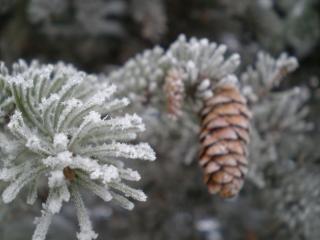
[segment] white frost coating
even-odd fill
[[[122,93],[133,92],[129,90],[143,89],[147,89],[152,90],[148,85],[152,82],[158,82],[163,78],[165,73],[163,67],[165,63],[161,60],[163,57],[163,49],[159,47],[156,47],[151,50],[147,50],[141,54],[139,54],[132,60],[130,60],[120,69],[111,73],[109,77],[110,81],[118,85],[119,91]],[[132,98],[140,97],[133,94],[135,96]]]
[[[59,134],[55,134],[53,142],[53,145],[57,152],[58,151],[63,151],[67,150],[67,146],[69,141],[67,137],[64,133],[57,133]]]
[[[73,159],[72,157],[72,153],[68,151],[64,151],[66,152],[61,152],[59,153],[55,156],[50,156],[42,160],[43,164],[51,169],[53,169],[57,168],[61,169],[68,166],[72,163]]]
[[[288,150],[286,146],[282,146],[281,141],[286,141],[285,139],[290,138],[290,149],[300,149],[302,144],[302,135],[311,130],[312,126],[306,119],[308,108],[306,102],[309,97],[309,91],[301,87],[298,92],[295,88],[273,91],[275,87],[281,83],[289,73],[295,70],[298,66],[297,58],[287,56],[286,54],[281,54],[278,58],[274,58],[268,54],[263,52],[258,52],[257,60],[253,66],[249,66],[245,72],[241,74],[241,82],[243,86],[241,90],[250,103],[254,118],[254,125],[252,128],[252,134],[255,140],[250,145],[251,166],[247,177],[260,188],[266,187],[268,180],[264,170],[271,164],[282,157],[281,151]],[[274,134],[274,128],[282,134]],[[266,139],[265,133],[269,133]]]
[[[76,207],[78,220],[79,221],[80,231],[77,235],[78,240],[89,240],[96,239],[98,236],[92,229],[91,221],[90,221],[87,210],[85,207],[79,192],[76,186],[72,186],[72,197]]]
[[[210,81],[209,79],[205,79],[201,81],[197,88],[197,95],[200,99],[204,99],[204,100],[208,99],[213,96],[212,86]]]
[[[92,104],[99,105],[103,104],[106,100],[110,98],[112,94],[114,94],[116,90],[116,86],[115,85],[111,85],[103,91],[100,91],[94,95],[89,99],[88,104]]]
[[[111,184],[110,182],[110,187],[111,187],[122,192],[124,192],[125,196],[130,197],[137,200],[141,201],[145,201],[147,200],[147,196],[145,195],[143,191],[135,189],[132,188],[122,183],[118,182],[112,182]]]
[[[44,149],[42,145],[41,147],[41,141],[37,136],[33,135],[28,138],[25,146],[31,150],[32,151],[36,152],[40,154],[45,153],[47,153],[47,150]]]
[[[180,71],[183,77],[185,89],[195,89],[204,79],[208,79],[213,88],[218,84],[221,79],[235,72],[240,64],[240,54],[227,54],[227,47],[222,44],[213,43],[206,39],[199,39],[195,38],[187,39],[184,35],[180,35],[178,39],[170,45],[166,51],[158,47],[146,51],[127,62],[124,67],[111,73],[108,77],[110,81],[119,85],[121,93],[131,92],[129,96],[133,103],[142,108],[141,103],[146,103],[158,106],[162,106],[165,99],[162,91],[159,91],[159,87],[163,86],[165,80],[169,69],[176,69]],[[205,91],[200,94],[200,98],[208,98],[212,96],[211,91]],[[141,93],[146,92],[147,96]]]
[[[197,80],[199,73],[199,71],[195,63],[191,60],[189,60],[186,64],[186,71],[189,76],[189,77],[193,83],[194,82]],[[175,60],[176,62],[178,61],[176,60]]]
[[[62,171],[60,170],[54,170],[56,171],[52,171],[51,170],[50,175],[48,179],[48,183],[50,188],[54,188],[62,186],[65,182],[65,179]]]
[[[122,143],[113,143],[111,144],[105,144],[101,146],[97,147],[90,147],[83,149],[79,150],[82,154],[87,155],[100,156],[108,156],[121,157],[137,159],[149,160],[151,161],[155,160],[155,153],[151,147],[146,143],[142,143],[135,145],[130,145]]]
[[[111,191],[112,192],[110,192],[112,196],[114,201],[120,206],[128,210],[132,210],[134,208],[134,204],[125,197],[122,196],[116,193]]]
[[[132,115],[127,114],[123,117],[118,117],[110,119],[105,122],[110,128],[111,130],[118,129],[122,130],[134,127],[137,128],[138,128],[139,131],[143,131],[145,130],[145,126],[143,123],[141,118],[137,115],[136,114]]]
[[[30,187],[29,185],[29,190],[27,198],[27,204],[32,205],[36,202],[38,196],[37,193],[37,189],[38,185],[37,183],[37,179],[35,179],[31,185]]]
[[[14,135],[18,137],[18,140],[24,139],[28,139],[28,137],[30,134],[30,129],[25,126],[23,118],[21,112],[16,110],[12,116],[11,117],[9,124],[7,125],[10,130]]]
[[[100,179],[104,184],[109,182],[114,179],[117,179],[119,176],[118,170],[115,166],[109,165],[101,165],[96,161],[92,159],[88,158],[84,158],[79,156],[73,159],[69,166],[74,169],[81,169],[89,174],[90,178],[94,180]]]
[[[104,135],[90,137],[82,141],[83,142],[99,143],[102,143],[110,141],[108,140],[118,141],[131,140],[136,139],[137,135],[135,132],[131,132],[127,131],[123,133],[118,133],[118,131],[114,132],[109,132],[108,134]]]
[[[49,227],[52,221],[53,214],[49,212],[43,211],[42,210],[42,215],[41,217],[36,219],[35,222],[37,225],[37,226],[32,237],[32,240],[45,240]]]
[[[30,164],[26,163],[22,163],[22,164],[15,166],[14,166],[10,168],[6,168],[0,169],[0,180],[7,181],[11,181],[15,179],[17,175],[21,173],[21,172],[27,170],[25,169],[30,169]]]
[[[59,95],[57,94],[53,94],[48,98],[43,98],[39,106],[39,108],[41,111],[45,111],[50,105],[53,105],[51,104],[59,99]]]
[[[91,172],[90,177],[92,179],[101,179],[104,184],[108,183],[109,182],[114,179],[117,179],[119,176],[118,169],[115,167],[111,165],[103,165],[103,166],[96,169]]]
[[[32,87],[33,83],[32,84],[32,79],[26,80],[22,75],[18,75],[18,76],[7,77],[6,80],[7,80],[9,84],[18,85],[22,86],[23,90],[24,89]]]
[[[105,112],[108,111],[106,112],[114,111],[118,109],[120,109],[128,105],[129,105],[130,102],[128,98],[124,98],[120,99],[116,99],[112,101],[111,101],[108,103],[104,104],[104,108],[103,106]]]
[[[89,178],[83,175],[79,174],[79,184],[90,190],[105,201],[107,202],[108,201],[112,200],[112,196],[108,189],[107,189],[103,186],[96,183]]]
[[[63,201],[68,202],[70,199],[70,194],[67,186],[65,182],[60,184],[62,185],[61,186],[52,188],[50,190],[48,198],[45,205],[43,207],[49,211],[54,214],[59,213],[62,207],[62,205]]]
[[[20,191],[24,186],[30,182],[35,178],[36,178],[39,173],[39,171],[42,169],[37,168],[35,169],[25,169],[25,172],[24,172],[15,180],[11,183],[9,185],[3,192],[2,194],[2,198],[4,203],[8,203],[14,200]]]
[[[298,62],[296,58],[292,57],[288,57],[288,55],[284,53],[277,59],[272,58],[269,54],[263,52],[259,52],[257,57],[257,61],[255,66],[249,66],[246,72],[242,73],[241,77],[241,81],[247,89],[244,90],[245,95],[249,100],[253,102],[258,101],[260,97],[258,93],[271,91],[270,90],[274,87],[280,84],[281,80],[288,74],[294,71],[298,66]],[[252,89],[255,91],[248,89],[248,85]]]
[[[77,108],[82,106],[83,104],[84,103],[80,100],[73,98],[69,99],[68,100],[63,102],[64,105],[68,108]]]
[[[79,169],[83,170],[89,173],[90,173],[98,169],[100,169],[100,165],[99,164],[96,160],[86,157],[77,156],[73,158],[69,165],[71,168],[76,169],[76,168]]]
[[[83,123],[86,124],[84,123],[90,122],[97,123],[101,122],[101,115],[97,112],[91,111],[84,119]]]
[[[103,119],[102,121],[100,113],[93,111],[92,111],[86,116],[85,116],[83,121],[74,134],[70,142],[70,146],[73,146],[76,142],[77,141],[81,140],[81,139],[83,136],[88,134],[90,130],[90,128],[95,128],[99,129],[99,125],[103,124]]]
[[[229,58],[225,59],[225,54],[228,48],[224,45],[218,45],[215,43],[211,43],[206,39],[200,39],[192,38],[188,41],[184,35],[181,35],[176,42],[173,43],[166,52],[162,61],[167,62],[172,67],[176,67],[180,69],[184,69],[187,75],[187,79],[190,79],[191,83],[194,83],[199,80],[204,77],[208,78],[212,81],[217,81],[227,75],[232,74],[236,70],[240,63],[240,56],[236,54],[231,55]]]
[[[127,169],[120,169],[119,171],[121,178],[131,181],[139,181],[141,178],[140,174],[136,171],[133,170],[129,168]]]
[[[227,84],[238,85],[239,83],[238,78],[234,75],[229,75],[225,77],[218,83],[221,84]]]
[[[102,179],[103,183],[107,183],[114,179],[115,179],[119,178],[119,174],[118,170],[115,166],[109,165],[111,166],[107,165],[103,165],[101,169],[102,173]]]
[[[83,102],[80,100],[73,98],[70,99],[66,101],[61,103],[64,105],[64,108],[59,117],[59,119],[57,125],[57,129],[60,129],[62,125],[71,112],[83,106]]]
[[[8,183],[2,194],[3,203],[8,203],[14,200],[22,189],[28,185],[28,191],[27,203],[32,204],[37,200],[37,181],[45,175],[48,185],[49,195],[46,202],[43,206],[42,216],[38,223],[32,240],[44,240],[53,214],[59,213],[64,202],[68,202],[70,198],[69,190],[80,185],[91,191],[105,201],[114,201],[127,209],[133,209],[133,204],[124,195],[143,201],[147,198],[141,191],[132,189],[128,187],[118,187],[117,194],[111,193],[111,183],[116,182],[121,184],[122,180],[139,181],[140,175],[135,171],[125,168],[121,158],[133,158],[149,160],[155,160],[155,155],[150,146],[144,143],[134,145],[129,142],[135,139],[138,133],[144,131],[145,127],[140,117],[135,114],[121,114],[123,108],[129,104],[129,100],[125,98],[118,99],[114,97],[116,86],[108,83],[102,83],[96,75],[88,75],[62,63],[54,65],[44,65],[34,62],[29,65],[22,61],[13,66],[13,73],[9,73],[2,64],[1,69],[1,80],[12,96],[8,103],[16,106],[15,112],[11,116],[7,131],[0,133],[0,138],[4,140],[0,144],[4,157],[0,159],[0,180]],[[76,198],[80,228],[78,240],[91,240],[97,237],[93,230],[87,213],[77,189]],[[0,104],[1,110],[7,115],[5,104]],[[144,59],[141,63],[148,64]]]
[[[204,91],[206,90],[211,86],[210,81],[209,79],[204,79],[203,82],[202,80],[198,86],[198,91]]]

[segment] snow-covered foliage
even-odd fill
[[[310,214],[311,207],[307,207],[309,202],[316,210],[320,205],[315,199],[318,194],[315,190],[315,195],[309,194],[300,201],[304,184],[299,187],[292,186],[302,179],[307,170],[302,168],[300,160],[295,158],[302,154],[308,154],[306,146],[311,145],[305,134],[313,130],[313,125],[306,120],[309,113],[309,108],[306,104],[311,94],[305,87],[284,88],[283,81],[287,75],[297,69],[298,63],[296,58],[283,54],[275,58],[264,52],[259,52],[255,62],[237,77],[235,72],[240,63],[239,54],[232,54],[228,57],[226,46],[211,43],[206,39],[193,39],[187,40],[183,35],[166,50],[159,48],[148,50],[127,63],[124,68],[110,74],[110,79],[116,83],[121,82],[122,91],[136,93],[129,96],[134,98],[135,109],[139,109],[136,105],[141,105],[140,111],[142,115],[152,126],[152,131],[148,131],[147,137],[167,159],[177,159],[181,162],[188,163],[197,158],[198,147],[196,143],[199,130],[198,118],[194,116],[199,111],[195,103],[197,99],[197,89],[204,94],[212,94],[210,90],[222,81],[231,80],[237,82],[253,113],[251,135],[251,142],[249,148],[249,170],[248,179],[259,191],[267,196],[273,204],[270,209],[279,209],[272,215],[292,229],[299,225],[299,231],[304,236],[315,236],[314,225],[305,223],[306,219],[311,219],[314,215]],[[165,108],[164,90],[165,80],[172,69],[177,70],[183,75],[184,94],[183,107],[183,116],[177,121],[172,121],[163,113]],[[297,202],[297,213],[286,210],[289,201]],[[318,182],[310,177],[306,183],[310,186],[310,192]],[[280,184],[274,192],[272,184],[277,180]],[[293,181],[292,172],[298,173],[297,178]],[[171,142],[166,139],[174,139],[174,149]],[[301,218],[299,207],[302,203]],[[123,79],[129,78],[128,83]],[[252,196],[248,191],[247,196]]]
[[[121,93],[126,93],[132,101],[132,108],[140,113],[152,127],[147,128],[146,140],[147,139],[156,145],[160,152],[167,152],[168,158],[190,163],[195,156],[198,150],[197,140],[196,136],[199,130],[198,119],[195,115],[199,110],[201,106],[201,101],[198,95],[198,84],[203,83],[202,87],[208,88],[208,91],[204,91],[204,94],[211,94],[211,89],[215,87],[222,79],[232,78],[238,82],[237,78],[234,74],[237,68],[240,64],[240,56],[237,54],[230,54],[225,45],[211,42],[207,39],[202,39],[194,38],[188,39],[185,35],[181,35],[166,50],[158,46],[150,50],[147,50],[130,60],[122,67],[110,73],[107,77],[110,81],[118,85]],[[183,114],[189,115],[180,119],[184,119],[177,122],[168,119],[166,112],[166,98],[164,93],[165,79],[173,71],[177,71],[181,74],[185,92],[182,106]],[[165,150],[171,147],[171,142],[164,139],[180,139],[175,142],[175,148],[170,151]]]
[[[224,44],[219,45],[206,39],[199,39],[195,38],[187,39],[185,35],[180,35],[178,39],[170,45],[166,51],[158,46],[150,50],[147,50],[130,60],[121,68],[110,73],[108,77],[110,81],[121,86],[121,92],[127,92],[134,103],[142,104],[151,103],[155,104],[160,108],[165,102],[164,95],[162,94],[165,78],[173,68],[181,72],[186,90],[190,92],[187,97],[194,97],[197,91],[197,87],[200,82],[207,79],[210,83],[210,87],[214,87],[223,78],[234,73],[240,63],[240,56],[236,54],[227,55],[227,48]]]
[[[228,75],[233,73],[236,70],[240,63],[240,56],[235,53],[226,58],[227,52],[227,47],[222,44],[220,45],[214,42],[211,42],[207,39],[202,39],[192,38],[189,40],[182,34],[175,42],[171,44],[164,57],[165,61],[172,67],[183,69],[187,76],[185,77],[193,83],[207,78],[213,81],[218,81]]]
[[[300,87],[296,87],[291,89],[274,91],[281,83],[287,74],[295,70],[298,66],[297,58],[289,57],[285,54],[282,54],[276,59],[265,53],[259,52],[257,56],[257,60],[254,66],[249,66],[247,70],[241,74],[242,91],[249,101],[254,116],[253,120],[252,135],[253,140],[250,146],[251,164],[249,173],[249,177],[258,187],[266,187],[266,180],[265,171],[270,165],[279,163],[279,160],[286,164],[286,161],[291,161],[293,156],[298,152],[302,150],[304,145],[304,134],[312,129],[312,124],[306,121],[307,116],[309,111],[305,104],[309,97],[309,93],[307,89]],[[286,139],[290,139],[289,143]]]
[[[284,77],[289,73],[293,71],[298,67],[298,63],[296,58],[292,57],[288,57],[285,53],[281,54],[278,59],[275,59],[268,54],[263,52],[259,52],[257,56],[257,60],[254,67],[250,66],[248,68],[241,76],[241,80],[244,86],[243,92],[246,94],[248,99],[253,102],[260,100],[264,100],[266,95],[275,87],[279,86]]]
[[[119,69],[110,73],[108,77],[112,83],[113,82],[119,86],[119,92],[129,92],[132,99],[136,99],[142,102],[146,101],[148,97],[151,93],[156,91],[158,84],[165,76],[163,60],[162,61],[164,50],[158,46],[153,49],[144,51],[142,54],[138,54],[135,58],[130,60]]]
[[[29,186],[27,201],[31,205],[37,200],[37,186],[42,179],[47,179],[49,190],[47,199],[43,206],[42,215],[36,221],[37,226],[32,239],[37,240],[44,240],[54,214],[60,212],[63,202],[67,202],[72,198],[75,203],[81,231],[77,235],[79,240],[97,239],[97,235],[93,230],[86,210],[79,191],[79,186],[88,189],[105,201],[112,201],[127,209],[132,209],[134,205],[128,198],[142,201],[146,201],[146,195],[141,191],[130,187],[122,180],[131,181],[137,181],[141,179],[137,171],[125,167],[123,159],[132,159],[155,160],[155,153],[147,143],[130,143],[145,127],[140,117],[135,114],[118,115],[119,111],[129,104],[129,100],[125,97],[120,99],[112,97],[116,90],[115,86],[105,82],[101,83],[96,76],[86,74],[77,70],[71,66],[60,63],[53,65],[42,65],[37,62],[33,62],[29,65],[22,61],[13,65],[11,74],[2,64],[0,79],[4,90],[9,92],[15,106],[15,111],[10,117],[10,121],[2,130],[0,137],[1,161],[0,180],[8,183],[2,194],[3,203],[9,203],[14,200],[25,186]]]
[[[240,56],[237,54],[233,54],[229,57],[225,57],[227,49],[226,45],[220,45],[210,42],[206,39],[191,38],[189,41],[184,35],[181,35],[175,42],[171,44],[167,51],[164,51],[161,47],[156,47],[151,50],[147,50],[141,54],[138,54],[134,59],[130,60],[119,70],[112,72],[109,77],[112,81],[116,82],[125,81],[125,86],[128,88],[146,88],[146,90],[153,92],[163,83],[163,78],[169,69],[175,68],[183,70],[186,81],[193,84],[200,80],[207,78],[217,82],[224,77],[234,72],[240,64]]]
[[[3,119],[9,121],[0,134],[1,141],[2,167],[0,174],[1,179],[10,185],[3,191],[3,201],[7,203],[13,200],[25,185],[30,186],[27,202],[34,203],[37,196],[36,192],[40,176],[45,176],[48,180],[49,192],[47,200],[43,205],[42,216],[36,220],[37,226],[33,240],[44,239],[54,214],[60,211],[62,203],[72,198],[77,208],[80,230],[77,236],[81,240],[88,240],[97,238],[80,195],[79,187],[87,188],[106,201],[113,200],[125,208],[130,209],[134,206],[126,197],[143,201],[147,198],[141,190],[132,189],[120,180],[136,181],[140,179],[138,172],[125,168],[121,159],[125,158],[154,159],[154,153],[146,143],[134,144],[124,143],[136,138],[137,133],[145,130],[141,118],[134,114],[121,116],[116,114],[132,100],[129,111],[138,112],[149,125],[145,139],[155,145],[163,157],[190,164],[197,156],[199,147],[196,143],[199,130],[199,121],[198,112],[202,103],[202,99],[212,95],[215,87],[221,83],[231,81],[239,86],[253,113],[251,136],[252,140],[249,149],[249,169],[248,180],[264,193],[275,199],[287,190],[283,187],[271,192],[270,179],[285,179],[290,168],[296,168],[299,164],[293,159],[303,148],[305,140],[304,134],[313,127],[305,120],[308,112],[305,102],[309,97],[308,91],[303,88],[282,89],[281,82],[287,74],[295,70],[298,66],[297,60],[284,54],[276,59],[262,52],[258,54],[257,62],[238,77],[236,71],[240,63],[239,54],[228,54],[226,46],[210,42],[206,39],[187,39],[182,35],[166,50],[159,47],[146,51],[130,60],[121,68],[112,72],[105,78],[99,79],[95,76],[84,74],[65,64],[44,65],[34,62],[29,66],[22,62],[15,64],[11,73],[2,63],[1,68],[2,99],[11,99],[6,105],[2,104]],[[179,72],[180,90],[182,94],[179,98],[179,118],[173,121],[166,115],[166,79],[172,71]],[[116,88],[108,82],[118,85],[117,95],[127,94],[128,98],[112,98]],[[291,226],[290,221],[279,212],[281,220]],[[280,199],[277,207],[284,210],[283,203]],[[302,221],[295,217],[297,225]],[[174,148],[171,140],[174,139]]]
[[[263,52],[258,52],[256,64],[249,66],[245,72],[241,73],[239,79],[234,75],[237,68],[240,64],[240,58],[238,54],[228,54],[226,46],[210,42],[206,39],[200,39],[192,38],[188,40],[182,34],[176,41],[171,44],[167,50],[157,47],[152,50],[148,50],[128,62],[125,67],[110,74],[110,80],[121,84],[122,91],[134,93],[130,95],[134,100],[135,104],[142,104],[141,112],[153,126],[148,135],[148,140],[153,142],[162,153],[171,147],[163,139],[179,138],[175,143],[175,148],[168,153],[172,159],[178,159],[188,163],[196,157],[198,145],[194,143],[199,130],[198,122],[194,115],[200,110],[196,103],[199,98],[199,94],[212,94],[210,90],[223,81],[231,80],[240,86],[242,93],[247,99],[253,113],[251,137],[253,141],[250,145],[250,155],[249,180],[261,188],[266,186],[266,171],[270,165],[275,164],[280,160],[287,161],[302,149],[304,139],[303,134],[312,129],[312,125],[305,120],[309,109],[304,106],[310,95],[306,89],[298,87],[286,90],[273,90],[279,87],[283,79],[298,67],[297,59],[284,53],[275,58]],[[183,77],[183,82],[185,89],[185,98],[183,103],[184,113],[183,120],[176,122],[170,120],[163,114],[165,101],[163,92],[166,78],[172,69],[178,70]],[[152,111],[144,106],[153,106],[156,110]],[[292,139],[289,143],[285,141],[286,137]],[[140,96],[136,93],[146,93]]]

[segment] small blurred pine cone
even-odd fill
[[[174,68],[173,68],[169,70],[165,79],[164,88],[164,90],[167,102],[167,112],[169,116],[176,120],[176,119],[182,115],[182,106],[184,95],[184,89],[183,76],[182,72]]]

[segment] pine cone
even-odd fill
[[[247,107],[245,98],[241,94],[237,87],[232,83],[225,83],[216,87],[213,95],[204,99],[204,106],[201,112],[201,130],[200,137],[201,147],[199,164],[204,170],[204,180],[208,187],[209,192],[213,194],[218,194],[224,198],[234,197],[240,190],[243,184],[244,178],[247,172],[247,145],[249,141],[249,121],[251,114]]]
[[[184,95],[184,86],[182,72],[174,68],[169,70],[165,79],[164,90],[166,96],[167,104],[167,111],[170,116],[174,119],[177,119],[182,113],[181,109]]]

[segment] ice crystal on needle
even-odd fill
[[[2,85],[7,86],[16,107],[6,127],[2,130],[0,147],[4,157],[1,161],[0,180],[8,183],[2,194],[2,200],[6,203],[13,201],[24,187],[29,185],[31,190],[26,201],[30,204],[35,203],[37,196],[37,183],[41,176],[45,176],[48,182],[49,192],[47,199],[43,205],[42,216],[35,221],[37,225],[32,240],[44,240],[53,216],[61,210],[63,202],[68,202],[72,197],[75,204],[80,227],[80,231],[77,235],[79,240],[87,240],[94,239],[98,236],[93,230],[78,188],[83,187],[90,190],[105,201],[114,201],[126,209],[133,209],[133,204],[128,198],[145,202],[146,196],[142,191],[129,187],[121,180],[136,181],[140,179],[138,172],[124,167],[123,159],[132,159],[155,160],[154,152],[147,143],[132,144],[127,142],[136,138],[136,134],[144,130],[144,125],[141,118],[134,114],[121,116],[116,113],[130,103],[127,98],[117,99],[112,97],[116,90],[115,86],[106,83],[101,84],[95,75],[88,75],[62,63],[54,65],[42,65],[33,61],[29,66],[25,62],[21,61],[13,65],[11,74],[7,73],[1,75]]]

